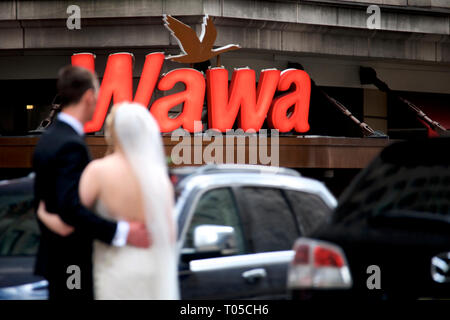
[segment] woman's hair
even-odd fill
[[[108,147],[105,155],[108,155],[114,152],[114,149],[117,143],[118,143],[116,134],[114,126],[116,112],[119,105],[114,105],[112,108],[105,121],[105,139]]]

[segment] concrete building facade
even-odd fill
[[[146,53],[161,51],[174,54],[179,52],[178,44],[163,25],[162,14],[169,14],[196,29],[200,33],[203,16],[207,14],[212,17],[218,33],[216,45],[239,44],[243,49],[221,55],[221,64],[231,71],[235,68],[247,66],[257,71],[267,68],[285,69],[290,64],[301,64],[318,86],[325,88],[353,112],[372,127],[394,136],[403,129],[421,130],[420,126],[410,123],[411,115],[405,115],[406,126],[402,125],[404,111],[397,110],[391,98],[371,85],[362,85],[359,76],[359,66],[373,67],[377,72],[378,76],[394,90],[407,96],[444,124],[450,126],[450,0],[263,0],[195,0],[39,1],[11,0],[0,2],[0,85],[6,90],[5,95],[24,96],[12,89],[17,83],[30,93],[28,102],[21,100],[22,106],[0,106],[0,135],[16,134],[13,129],[18,123],[9,121],[11,117],[24,117],[24,112],[14,113],[16,108],[25,108],[25,104],[43,105],[39,110],[34,110],[34,116],[26,115],[30,130],[48,112],[54,87],[38,102],[34,101],[44,90],[42,86],[53,86],[59,68],[70,63],[71,54],[78,52],[92,52],[96,54],[96,70],[101,78],[109,54],[124,51],[133,53],[135,57],[134,77],[137,84]],[[81,17],[80,30],[68,30],[66,23],[70,14],[67,10],[70,5],[79,5]],[[185,66],[166,60],[162,72]],[[324,119],[326,126],[334,126],[332,119]],[[168,93],[157,92],[153,99]],[[6,103],[14,102],[16,98],[10,97]],[[343,122],[342,126],[351,126],[351,122]],[[373,29],[374,18],[378,24]],[[358,167],[364,167],[365,159]]]

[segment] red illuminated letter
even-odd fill
[[[161,69],[164,62],[164,54],[159,52],[157,53],[153,53],[146,55],[146,57],[144,65],[139,82],[139,84],[135,95],[134,102],[138,102],[144,106],[148,107],[151,98],[155,87],[158,80]]]
[[[307,73],[301,70],[289,69],[282,72],[278,86],[278,90],[283,91],[288,90],[293,83],[295,86],[295,90],[275,99],[274,100],[270,109],[268,117],[268,123],[270,127],[277,129],[281,132],[288,132],[294,129],[298,132],[307,132],[309,129],[308,118],[311,86],[310,79]],[[288,109],[294,105],[293,112],[289,117],[287,114]]]
[[[194,121],[201,121],[201,116],[205,92],[205,80],[202,73],[194,69],[176,69],[165,75],[158,84],[158,89],[163,91],[172,89],[177,82],[182,82],[185,86],[185,90],[159,99],[152,104],[150,111],[158,122],[162,132],[170,132],[182,126],[186,130],[190,132],[194,132]],[[175,118],[168,118],[168,111],[179,103],[184,103],[182,112]]]
[[[85,132],[94,132],[98,131],[102,128],[112,97],[115,104],[116,103],[132,100],[132,55],[128,53],[117,53],[109,56],[102,83],[98,95],[98,99],[95,112],[92,120],[85,124]]]
[[[117,53],[109,56],[104,75],[98,95],[98,99],[95,112],[92,120],[85,125],[85,132],[94,132],[99,131],[102,127],[111,102],[112,97],[114,104],[126,101],[131,101],[133,88],[132,79],[132,74],[133,56],[129,53]],[[164,53],[153,53],[146,56],[145,62],[134,101],[148,107],[148,105],[154,90],[164,59]],[[81,53],[72,56],[72,65],[84,67],[95,73],[95,55],[88,53]]]
[[[76,66],[83,67],[93,72],[95,72],[95,55],[91,53],[79,53],[77,54],[73,54],[71,58],[71,62],[72,66]]]
[[[240,110],[240,115],[238,121],[239,127],[245,131],[251,129],[257,131],[261,128],[269,108],[278,83],[280,72],[274,69],[268,70],[262,70],[257,92],[255,88],[255,74],[254,70],[248,69],[239,69],[234,71],[231,82],[230,88],[228,91],[228,73],[226,69],[220,68],[214,68],[207,71],[208,95],[208,111],[210,127],[223,132],[229,129],[231,129]]]

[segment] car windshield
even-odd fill
[[[36,254],[39,241],[39,230],[33,208],[33,200],[32,179],[23,181],[15,182],[0,185],[0,256],[31,256]]]
[[[450,215],[450,164],[449,157],[445,152],[449,147],[449,139],[434,139],[429,141],[415,142],[403,142],[389,147],[358,175],[339,200],[339,204],[333,217],[334,222],[347,222],[368,217],[373,217],[392,210],[399,210],[421,212],[429,214]]]

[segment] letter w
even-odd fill
[[[238,123],[239,127],[246,131],[250,129],[257,131],[262,127],[277,87],[280,75],[280,71],[273,69],[263,70],[261,73],[257,91],[255,87],[255,71],[247,68],[235,70],[232,77],[230,88],[228,91],[228,71],[223,68],[214,68],[207,71],[208,117],[211,128],[224,132],[232,128],[239,113]]]
[[[126,101],[132,101],[133,85],[133,76],[132,72],[133,66],[133,55],[129,53],[116,53],[109,56],[100,89],[98,94],[98,98],[95,112],[92,120],[85,125],[85,132],[95,132],[101,130],[107,114],[112,99],[114,104]],[[145,62],[134,100],[134,101],[148,107],[152,95],[161,70],[164,59],[164,53],[153,53],[146,56]],[[81,54],[76,54],[72,56],[72,65],[86,68],[95,73],[95,55],[88,53]]]

